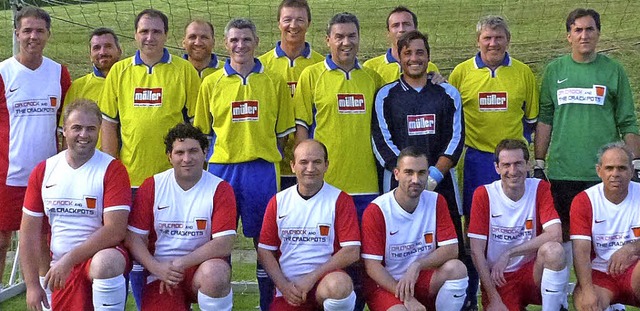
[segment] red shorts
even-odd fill
[[[26,187],[20,187],[8,186],[4,184],[0,184],[0,231],[14,231],[19,230],[21,221],[23,203],[26,191]]]
[[[193,285],[193,278],[199,266],[200,265],[185,269],[185,275],[183,281],[178,284],[176,288],[173,289],[173,296],[166,292],[160,294],[159,291],[161,282],[159,279],[146,284],[143,289],[142,294],[142,309],[146,311],[169,311],[187,311],[191,310],[190,305],[197,302],[197,292],[192,291]]]
[[[535,284],[533,277],[533,271],[535,264],[535,260],[531,260],[518,270],[513,272],[505,273],[506,285],[496,288],[505,306],[510,310],[524,310],[527,305],[532,304],[541,305],[542,301],[540,290],[540,287]],[[489,302],[489,300],[484,289],[482,291],[482,299],[483,309],[485,309]]]
[[[611,303],[621,303],[627,305],[632,305],[636,306],[640,305],[640,301],[637,299],[631,286],[633,270],[638,266],[638,261],[632,265],[621,275],[615,277],[597,270],[592,270],[592,280],[593,284],[606,289],[613,293]]]
[[[371,311],[383,311],[388,309],[395,305],[404,305],[402,301],[395,297],[395,293],[387,291],[387,290],[379,286],[375,281],[368,277],[364,281],[364,297]],[[435,270],[422,270],[419,275],[415,285],[415,292],[414,297],[425,306],[427,310],[435,310],[435,295],[429,297],[429,289],[431,279]]]
[[[347,273],[340,269],[336,269],[327,273],[320,278],[316,283],[312,289],[307,293],[307,297],[305,303],[299,306],[293,306],[289,304],[283,296],[275,296],[268,310],[273,311],[304,311],[323,310],[323,308],[316,299],[316,291],[318,285],[327,274],[334,272],[340,272]]]
[[[61,290],[57,290],[52,293],[52,310],[93,310],[92,291],[92,281],[89,277],[89,271],[91,262],[91,258],[73,267],[65,284],[65,288]],[[125,258],[126,262],[126,267],[125,275],[131,268],[131,263],[127,250],[122,246],[118,246],[114,248],[119,251]]]

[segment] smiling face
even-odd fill
[[[508,36],[504,28],[498,27],[492,28],[488,27],[484,27],[480,33],[477,42],[482,60],[485,64],[491,67],[496,67],[501,64],[505,57],[509,43]]]
[[[500,151],[498,158],[498,163],[495,163],[496,171],[500,176],[503,189],[510,192],[519,192],[524,189],[526,176],[529,170],[529,166],[525,158],[523,150],[519,149],[504,149]]]
[[[324,175],[328,168],[328,163],[325,152],[321,145],[317,142],[312,140],[308,140],[300,143],[294,150],[294,159],[291,163],[291,169],[296,174],[299,190],[302,194],[313,194],[318,191],[319,191],[323,184]]]
[[[19,43],[20,53],[23,54],[27,54],[37,56],[41,56],[48,40],[50,36],[50,32],[46,27],[46,21],[37,17],[30,16],[20,19],[19,27],[16,31],[16,38]]]
[[[185,36],[182,42],[182,45],[188,55],[190,60],[201,61],[210,57],[215,43],[215,39],[210,27],[205,23],[196,21],[189,24],[185,30]]]
[[[100,129],[101,121],[96,115],[79,109],[71,111],[65,121],[64,120],[63,132],[68,148],[68,152],[75,158],[89,158],[94,154]]]
[[[308,17],[308,13],[305,8],[293,7],[282,7],[280,14],[280,18],[278,22],[278,27],[281,32],[281,41],[294,45],[304,44],[307,30],[310,24]]]
[[[415,39],[410,41],[408,46],[402,48],[402,51],[399,51],[400,62],[404,75],[413,79],[418,79],[424,76],[426,73],[429,61],[429,55],[423,40],[419,39]]]
[[[102,35],[93,36],[90,41],[90,58],[95,67],[104,72],[108,72],[115,62],[119,60],[122,52],[120,48],[117,44],[112,34],[104,34]]]
[[[160,17],[151,17],[148,15],[143,15],[138,22],[135,38],[136,42],[141,53],[145,55],[154,55],[152,56],[162,55],[167,38],[167,34],[164,30],[165,25]]]
[[[330,32],[326,39],[327,45],[330,49],[332,59],[336,64],[342,68],[351,68],[355,65],[355,61],[359,46],[359,35],[357,27],[355,23],[337,23],[331,26]]]
[[[235,64],[245,64],[251,62],[253,62],[256,48],[258,44],[258,39],[249,28],[230,28],[225,38],[225,46],[229,54],[229,56],[232,66]]]

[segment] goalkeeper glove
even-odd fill
[[[632,162],[633,167],[634,171],[633,178],[632,176],[632,181],[639,182],[640,182],[640,158],[638,159],[634,159]]]
[[[536,159],[535,162],[536,163],[533,168],[533,177],[547,181],[548,181],[548,179],[545,172],[545,161],[541,159]]]
[[[427,184],[427,190],[432,191],[436,188],[439,183],[443,180],[444,176],[435,166],[431,166],[430,168],[429,166],[429,174]]]

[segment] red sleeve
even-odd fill
[[[335,227],[336,238],[335,241],[340,243],[351,242],[360,242],[360,232],[357,219],[357,214],[355,205],[351,196],[350,196],[344,192],[341,192],[336,202]]]
[[[112,160],[106,171],[104,179],[104,185],[103,208],[105,211],[111,207],[122,206],[126,206],[130,209],[132,204],[131,189],[129,177],[125,167],[119,160]]]
[[[148,177],[138,189],[135,196],[135,200],[129,216],[129,226],[146,231],[151,231],[154,226],[154,216],[153,212],[155,193],[155,181],[153,177]]]
[[[590,200],[587,194],[583,191],[578,194],[574,199],[571,205],[570,214],[570,236],[579,235],[591,237],[592,235],[592,220],[593,214],[592,205]]]
[[[70,74],[66,66],[62,65],[61,66],[61,74],[60,78],[61,92],[61,97],[59,103],[60,106],[57,113],[57,124],[61,124],[60,119],[62,114],[64,101],[67,93],[72,83]]]
[[[277,203],[276,196],[273,196],[269,202],[267,206],[263,220],[263,222],[259,240],[261,244],[279,248],[281,243],[280,239],[278,235],[278,229],[276,221]]]
[[[559,219],[558,213],[555,209],[554,203],[550,188],[550,184],[546,181],[543,180],[539,182],[536,195],[537,208],[538,218],[537,216],[539,229],[537,232],[542,232],[542,225],[550,221],[555,219]]]
[[[30,175],[23,204],[23,207],[33,212],[38,213],[44,213],[44,207],[42,197],[42,184],[46,165],[46,161],[42,161],[33,169]]]
[[[362,222],[362,255],[366,254],[384,257],[385,253],[386,235],[386,223],[381,210],[375,203],[370,203],[364,212]]]
[[[473,197],[471,209],[470,222],[469,226],[468,233],[487,237],[489,234],[489,215],[490,211],[488,194],[486,188],[483,186],[479,186],[475,191]]]
[[[230,184],[225,181],[218,184],[213,200],[212,227],[212,234],[231,230],[236,231],[237,226],[236,217],[237,213],[236,206],[236,201],[233,189]]]
[[[438,197],[436,207],[436,233],[437,243],[449,240],[456,239],[457,241],[457,236],[449,211],[447,203],[445,199],[442,195],[438,194]]]

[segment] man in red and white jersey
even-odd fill
[[[276,194],[269,202],[265,215],[258,245],[258,258],[276,286],[276,294],[269,310],[315,310],[319,308],[326,310],[353,310],[356,299],[351,278],[342,269],[357,261],[360,253],[360,237],[355,206],[352,197],[324,181],[324,175],[329,166],[327,149],[321,142],[314,140],[303,140],[294,150],[294,159],[291,163],[292,170],[296,175],[298,183]]]
[[[640,184],[631,181],[634,171],[632,163],[633,155],[622,142],[608,144],[600,149],[596,171],[602,182],[583,191],[574,198],[570,212],[571,221],[570,228],[570,237],[572,241],[575,271],[578,283],[574,292],[574,302],[577,310],[604,310],[611,304],[620,303],[629,305],[640,306],[640,271],[638,264],[640,253],[640,210],[637,205],[640,200]]]
[[[18,12],[15,18],[15,33],[19,46],[19,54],[0,62],[0,284],[5,264],[6,252],[10,245],[12,232],[20,228],[21,210],[29,176],[34,167],[40,162],[57,153],[57,131],[62,104],[65,94],[71,83],[70,75],[67,68],[42,55],[50,34],[51,18],[47,12],[39,8],[25,7]],[[48,260],[44,260],[41,270],[43,276],[48,266]]]
[[[426,153],[415,146],[408,146],[400,152],[394,174],[398,184],[397,188],[375,199],[365,210],[362,223],[363,255],[366,271],[369,278],[365,281],[364,292],[370,310],[444,310],[459,311],[464,303],[468,279],[465,265],[458,258],[458,242],[454,226],[449,214],[447,203],[443,196],[437,193],[425,190],[429,173]]]
[[[561,226],[558,214],[555,210],[548,182],[534,178],[527,178],[529,153],[525,140],[505,139],[498,143],[495,153],[495,168],[501,179],[477,188],[473,196],[469,234],[472,258],[479,274],[482,286],[482,302],[484,310],[522,310],[529,304],[542,304],[542,310],[562,310],[568,308],[565,289],[569,274],[562,245]]]
[[[164,140],[167,156],[173,168],[147,178],[136,193],[134,206],[130,218],[126,243],[137,262],[141,263],[148,275],[142,291],[141,310],[191,310],[191,303],[197,302],[201,310],[232,310],[233,298],[230,281],[231,277],[230,257],[236,233],[236,200],[231,185],[217,176],[203,170],[208,141],[200,129],[185,122],[170,129]]]
[[[129,179],[124,165],[112,157],[95,149],[102,118],[101,112],[96,103],[88,100],[78,100],[65,107],[63,125],[63,131],[68,149],[38,164],[30,176],[24,203],[20,235],[19,252],[22,270],[27,289],[26,301],[29,310],[42,310],[41,302],[48,309],[50,304],[53,310],[125,310],[126,288],[124,275],[130,267],[128,253],[121,245],[124,239],[131,202],[131,195]],[[51,267],[45,277],[45,286],[53,290],[51,305],[38,279],[38,265],[42,235],[41,229],[45,220],[51,228],[50,248],[52,256]]]

